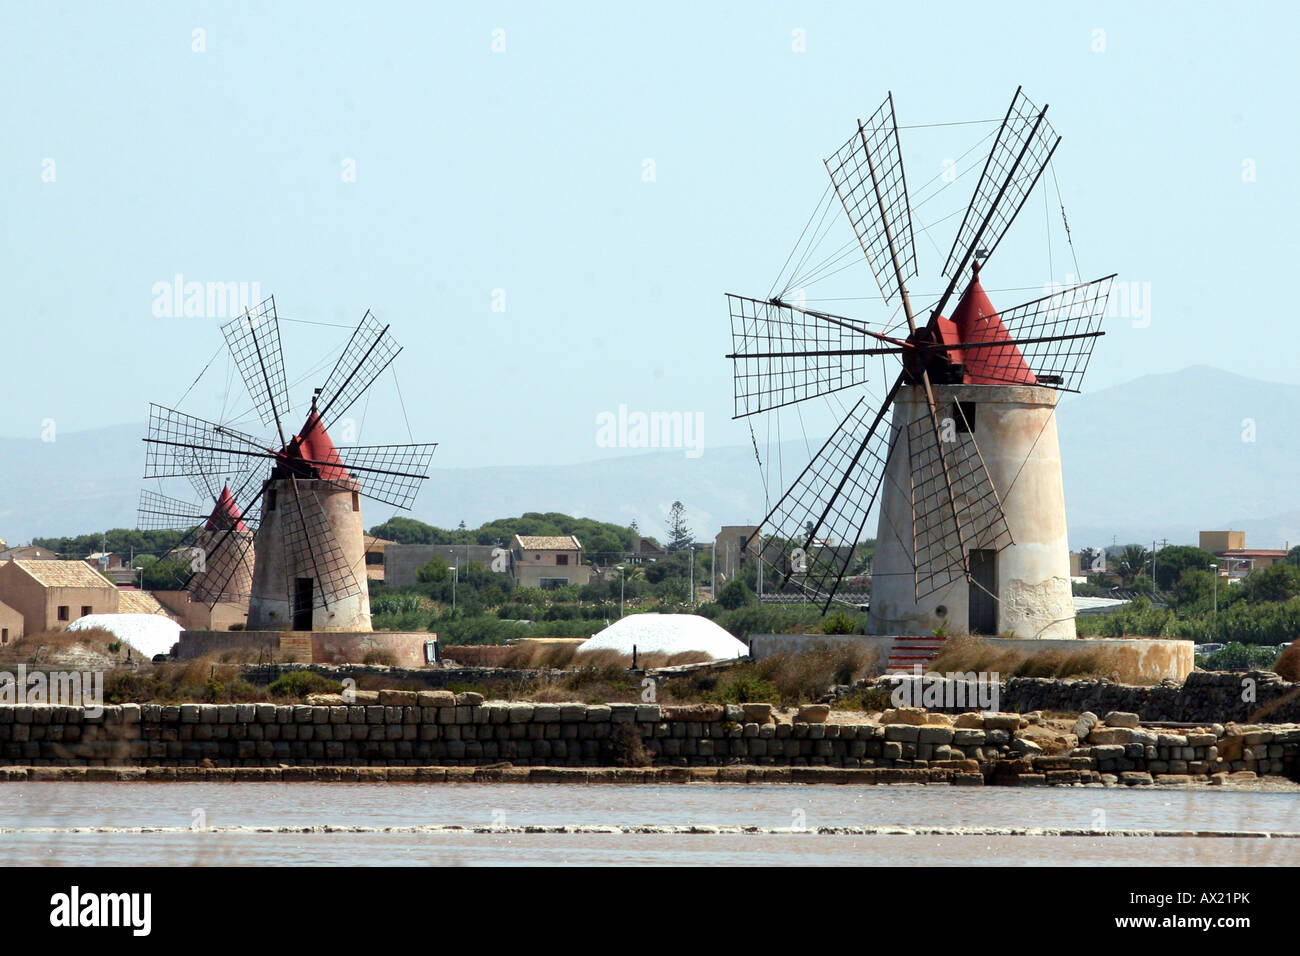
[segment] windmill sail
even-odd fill
[[[390,364],[401,350],[390,334],[387,326],[382,326],[368,310],[352,335],[321,390],[317,400],[320,410],[320,419],[327,428],[343,415]]]
[[[884,410],[900,385],[896,383],[881,409],[876,409],[864,398],[859,400],[761,524],[757,549],[763,562],[783,570],[787,583],[795,574],[797,583],[828,606],[842,577],[850,565],[881,483],[887,461],[889,440],[882,425]]]
[[[891,93],[866,123],[859,121],[858,131],[824,163],[887,304],[891,304],[895,297],[906,296],[905,281],[917,274],[917,269],[911,213]]]
[[[950,284],[933,313],[940,313],[953,289],[970,278],[967,270],[978,252],[984,252],[978,258],[985,260],[992,255],[1049,162],[1061,138],[1046,120],[1047,106],[1039,110],[1018,87],[1000,128],[942,270],[943,275],[950,277]]]
[[[275,426],[282,434],[281,421],[290,408],[278,319],[273,295],[258,305],[257,311],[231,321],[221,328],[231,355],[248,391],[261,422],[266,427]]]
[[[734,363],[734,408],[737,419],[866,383],[866,333],[852,321],[835,316],[799,310],[785,304],[727,294],[731,315],[733,353],[728,356]]]

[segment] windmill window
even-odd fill
[[[352,511],[359,512],[360,508],[359,497],[359,493],[353,490],[352,495]]]
[[[953,416],[957,434],[971,434],[975,428],[976,414],[976,402],[955,402]]]
[[[8,643],[9,639],[9,628],[4,628],[0,630],[0,643]]]
[[[268,489],[266,496],[266,510],[271,511],[275,510],[276,504],[276,489]]]

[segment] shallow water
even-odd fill
[[[0,835],[0,864],[152,865],[631,864],[647,865],[744,864],[754,865],[887,863],[893,865],[1060,863],[1068,865],[1300,865],[1300,840],[1245,838],[836,835],[791,833],[735,834],[263,833],[189,832],[196,820],[210,827],[346,825],[378,827],[567,824],[633,825],[660,824],[778,827],[861,826],[1023,827],[1110,829],[1300,831],[1300,796],[1293,793],[1251,793],[1219,789],[967,788],[911,786],[374,784],[86,783],[35,782],[6,784],[0,826],[24,831]],[[182,828],[171,833],[82,833],[29,831],[77,826]]]

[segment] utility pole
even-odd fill
[[[694,544],[692,542],[690,556],[690,584],[689,599],[688,603],[693,606],[695,602],[694,569],[694,557],[695,551]]]
[[[712,544],[711,563],[711,600],[716,602],[717,598],[717,593],[716,582],[717,578],[716,569],[716,537]]]

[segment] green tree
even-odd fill
[[[1170,545],[1156,552],[1155,558],[1156,585],[1162,590],[1171,590],[1187,568],[1207,569],[1216,559],[1211,553],[1198,547],[1179,545]]]
[[[1240,586],[1244,599],[1253,603],[1285,601],[1300,594],[1300,567],[1284,562],[1280,562],[1268,568],[1252,571],[1243,580]]]
[[[1215,583],[1211,571],[1193,566],[1185,567],[1171,588],[1174,602],[1180,609],[1210,608],[1213,602]],[[1161,574],[1158,564],[1157,575]]]
[[[1300,566],[1300,544],[1291,548],[1284,559],[1286,563],[1291,565]]]
[[[142,585],[145,590],[178,590],[183,589],[191,574],[189,563],[171,559],[161,559],[153,562],[142,570]]]
[[[1115,569],[1124,587],[1131,587],[1138,577],[1143,573],[1149,562],[1149,552],[1143,546],[1136,544],[1125,545],[1116,563]]]
[[[731,611],[755,602],[756,598],[754,593],[749,587],[746,582],[739,578],[732,578],[721,590],[717,598],[717,603],[726,610]]]
[[[441,584],[450,580],[451,569],[449,563],[439,557],[435,556],[417,570],[416,578],[419,583],[426,584]]]
[[[673,552],[688,548],[693,542],[694,538],[693,533],[686,522],[684,506],[681,501],[674,501],[671,505],[666,526],[668,533],[668,540],[665,546],[668,551]]]

